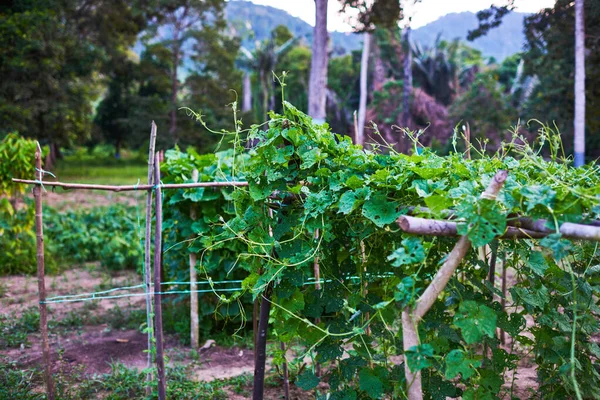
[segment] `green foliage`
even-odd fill
[[[63,1],[19,0],[2,7],[0,23],[0,60],[0,73],[3,78],[0,84],[0,118],[3,122],[0,133],[18,131],[25,135],[54,143],[69,144],[75,139],[88,137],[91,125],[92,102],[99,96],[99,75],[112,69],[124,55],[127,49],[135,43],[137,35],[145,23],[147,16],[143,9],[136,8],[135,3],[122,1],[96,1],[93,8],[74,0]]]
[[[222,222],[229,221],[236,212],[235,198],[239,189],[229,188],[199,188],[177,191],[166,191],[164,195],[165,209],[164,208],[165,249],[169,249],[164,255],[164,270],[169,279],[176,281],[189,281],[189,267],[187,262],[182,264],[182,258],[187,260],[187,254],[197,253],[197,263],[198,279],[204,281],[210,277],[213,281],[243,279],[248,276],[249,266],[245,263],[238,263],[238,253],[243,252],[244,246],[232,240],[235,236],[233,229],[238,229]],[[165,161],[162,166],[164,183],[176,183],[191,182],[193,169],[199,170],[199,181],[212,181],[243,180],[243,176],[235,169],[233,161],[242,164],[245,157],[235,157],[232,150],[214,154],[200,155],[191,147],[184,153],[176,149],[167,151]],[[251,305],[251,297],[238,294],[224,302],[218,293],[199,294],[199,307],[201,323],[201,335],[205,336],[217,328],[233,333],[243,326],[244,321],[243,317]],[[166,324],[179,334],[184,341],[189,339],[189,313],[178,314],[176,310],[182,310],[181,303],[187,296],[175,299],[172,309],[173,315]],[[231,288],[233,285],[219,285],[214,288]],[[246,215],[250,220],[254,218],[250,212]],[[202,289],[211,289],[206,284]]]
[[[141,268],[143,257],[143,227],[140,222],[141,212],[139,208],[120,205],[89,208],[61,212],[50,208],[45,216],[45,225],[46,245],[66,261],[81,263],[93,261],[99,261],[103,267],[114,270],[129,268]]]
[[[30,344],[28,343],[28,335],[31,333],[37,332],[39,327],[39,313],[36,308],[29,308],[31,309],[24,310],[18,318],[15,314],[0,314],[0,349],[13,348]]]
[[[177,227],[177,239],[202,254],[199,271],[214,278],[245,276],[243,288],[254,297],[272,289],[272,335],[282,342],[298,341],[329,370],[322,379],[330,384],[332,398],[346,398],[350,392],[370,398],[398,395],[405,389],[401,369],[389,367],[389,356],[403,353],[398,333],[401,308],[410,307],[432,278],[456,241],[446,238],[417,238],[398,235],[395,219],[409,208],[431,206],[434,217],[444,209],[453,209],[461,230],[479,248],[503,233],[510,215],[532,215],[558,224],[569,221],[582,222],[599,217],[600,174],[596,165],[573,170],[555,148],[551,162],[541,158],[538,151],[515,135],[512,141],[491,158],[483,152],[476,159],[467,160],[458,152],[442,157],[425,148],[411,155],[365,151],[345,137],[330,133],[327,126],[318,124],[286,102],[283,115],[273,114],[264,130],[252,126],[247,138],[257,145],[243,156],[237,133],[233,134],[235,153],[199,156],[192,151],[168,153],[167,169],[177,182],[189,181],[193,167],[198,168],[202,180],[247,179],[249,187],[217,191],[197,190],[171,195],[169,202],[182,209],[167,217],[169,228]],[[577,300],[590,304],[599,291],[584,280],[585,267],[600,261],[592,246],[552,236],[542,241],[500,242],[497,254],[520,275],[511,292],[514,305],[524,307],[523,311],[503,311],[492,298],[496,291],[484,284],[490,267],[471,250],[461,265],[466,278],[455,277],[420,325],[420,345],[405,353],[410,368],[420,369],[428,383],[423,389],[436,399],[448,395],[482,398],[507,395],[510,389],[502,388],[502,377],[516,369],[519,358],[503,350],[495,336],[496,327],[504,329],[521,345],[533,345],[536,362],[541,366],[540,384],[544,395],[558,390],[567,398],[573,393],[572,381],[568,377],[569,343],[563,339],[573,326],[571,297],[563,295],[573,289],[569,279],[571,268],[577,283]],[[589,338],[599,329],[591,309],[577,306],[576,362],[587,366],[574,371],[582,389],[592,397],[599,378],[593,372],[593,350]],[[501,169],[509,170],[509,178],[497,199],[479,199],[494,174]],[[323,288],[315,290],[312,280],[314,259],[318,256]],[[299,386],[310,390],[318,383],[307,371],[298,380]],[[212,296],[220,306],[241,300],[240,292],[230,296]],[[526,328],[524,314],[533,315],[540,327]],[[169,271],[184,277],[188,269],[180,264]],[[291,369],[302,364],[306,353],[289,362]],[[198,206],[195,224],[187,215]],[[524,333],[535,335],[535,345]],[[490,350],[481,355],[482,343]],[[554,137],[545,136],[544,141],[556,141]],[[372,336],[365,336],[367,323]]]
[[[574,111],[574,67],[575,43],[574,39],[575,21],[574,1],[558,0],[552,8],[546,8],[526,18],[524,25],[526,41],[523,56],[525,63],[525,75],[534,76],[538,83],[533,90],[522,112],[527,119],[540,116],[543,121],[554,122],[566,137],[567,150],[571,150],[572,139]],[[597,66],[600,62],[600,43],[594,39],[600,35],[600,9],[595,1],[584,2],[584,20],[586,58],[585,62],[586,98],[586,145],[589,159],[598,158],[600,146],[599,137],[596,133],[600,128],[600,107],[596,106],[600,100],[599,92],[595,89],[600,85],[600,72]]]
[[[456,98],[455,102],[449,107],[449,118],[454,124],[469,123],[471,131],[471,140],[478,139],[485,143],[492,140],[491,147],[496,148],[500,145],[499,141],[505,139],[500,132],[506,132],[514,122],[515,111],[511,107],[507,99],[503,94],[501,88],[496,79],[495,72],[491,71],[477,74],[473,83],[466,91]]]
[[[14,207],[6,197],[0,200],[0,275],[6,275],[22,273],[31,274],[35,273],[36,269],[36,241],[34,221],[35,210],[31,201],[26,201],[23,207]],[[50,273],[56,265],[49,257],[46,267]]]
[[[26,185],[15,184],[10,180],[13,178],[31,179],[36,176],[34,155],[37,149],[36,141],[23,138],[14,133],[10,133],[0,141],[0,196],[8,196],[13,199],[25,192]]]

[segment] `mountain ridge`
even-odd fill
[[[530,14],[514,12],[507,15],[500,26],[492,30],[485,36],[471,42],[465,41],[468,31],[477,27],[479,23],[476,16],[473,12],[449,13],[422,27],[413,30],[413,39],[417,41],[426,47],[432,46],[441,31],[441,38],[445,40],[451,40],[458,38],[470,46],[481,51],[484,57],[493,57],[498,61],[522,50],[525,38],[523,32],[523,19]],[[269,6],[259,5],[243,0],[234,0],[226,2],[225,15],[233,34],[241,37],[243,46],[250,50],[254,49],[257,42],[267,39],[274,28],[278,25],[285,25],[297,37],[303,37],[310,44],[312,39],[313,27],[302,19],[292,16],[284,10]],[[332,41],[334,57],[362,49],[362,34],[331,31],[330,36]]]

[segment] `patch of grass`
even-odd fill
[[[36,369],[28,370],[19,370],[13,362],[6,360],[0,360],[0,399],[38,400],[42,400],[46,397],[35,389],[41,384],[40,374]]]
[[[58,164],[54,172],[58,180],[65,182],[72,182],[96,184],[121,185],[135,185],[139,178],[142,183],[147,177],[147,164],[138,161],[132,162],[119,162],[109,165],[95,165],[85,162],[65,160]]]
[[[33,307],[23,311],[20,317],[17,317],[15,313],[9,314],[0,314],[0,349],[19,347],[21,344],[26,345],[28,344],[28,334],[39,331],[39,313],[37,309]]]
[[[107,324],[114,329],[140,329],[146,322],[146,311],[138,309],[124,309],[116,305],[108,311],[98,322]]]

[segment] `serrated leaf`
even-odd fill
[[[401,242],[402,246],[394,251],[394,252],[386,258],[390,261],[393,261],[391,266],[398,267],[422,262],[425,258],[425,251],[419,238],[415,237],[409,237]]]
[[[446,368],[445,372],[445,376],[447,379],[451,379],[455,378],[458,374],[461,374],[463,379],[469,379],[474,373],[476,368],[481,367],[481,360],[476,360],[467,358],[462,350],[455,349],[450,352],[445,358]]]
[[[495,201],[487,199],[473,199],[473,201],[465,201],[460,203],[456,213],[467,221],[457,225],[457,230],[460,235],[466,235],[475,247],[483,246],[489,243],[496,237],[503,233],[506,227],[506,217],[500,212],[500,208]]]
[[[363,391],[367,393],[370,398],[375,399],[380,398],[383,393],[383,384],[379,377],[374,374],[372,370],[368,368],[360,369],[359,376],[359,388]]]
[[[545,271],[548,269],[548,265],[542,253],[537,251],[533,251],[527,258],[526,265],[536,274],[540,276],[544,276]]]
[[[338,344],[332,343],[323,343],[316,348],[318,355],[319,361],[324,362],[328,361],[333,360],[342,356],[344,352],[342,348]]]
[[[320,381],[320,380],[313,372],[309,370],[305,370],[304,372],[297,377],[295,384],[301,389],[305,391],[311,390],[317,387]]]
[[[356,189],[361,188],[364,184],[364,180],[355,175],[350,176],[345,182],[346,186],[347,186],[352,189]]]
[[[409,367],[411,371],[415,372],[432,366],[433,364],[431,358],[433,357],[434,353],[433,347],[429,344],[422,344],[420,345],[411,347],[411,348],[405,351],[405,357]]]
[[[512,293],[517,296],[526,304],[533,307],[543,309],[545,305],[550,301],[550,298],[548,290],[545,286],[541,286],[541,287],[531,290],[527,288],[518,287],[511,290]]]
[[[454,318],[454,324],[460,328],[464,339],[467,344],[471,344],[480,342],[484,335],[491,337],[495,335],[497,317],[495,311],[486,306],[470,300],[466,300],[460,303],[459,309]]]
[[[356,194],[352,191],[346,191],[340,198],[338,205],[338,212],[346,215],[352,212],[356,208],[357,202]]]
[[[525,203],[527,207],[527,211],[533,210],[536,206],[540,205],[546,208],[552,209],[553,202],[556,196],[556,192],[546,185],[534,185],[532,186],[527,186],[522,188],[520,192],[525,198]]]
[[[370,220],[379,227],[382,227],[388,224],[394,223],[401,214],[401,212],[397,211],[397,207],[396,203],[390,202],[387,199],[386,195],[377,195],[372,197],[363,204],[362,215]]]
[[[432,213],[436,216],[440,216],[442,211],[446,210],[453,206],[453,201],[444,195],[432,195],[424,199],[425,203]]]
[[[572,242],[566,239],[561,238],[561,233],[554,233],[544,238],[540,241],[540,245],[552,251],[553,256],[556,260],[560,260],[568,255],[572,248]]]

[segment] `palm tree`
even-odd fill
[[[460,92],[465,83],[463,78],[472,74],[478,67],[477,63],[481,54],[464,46],[457,40],[450,42],[442,41],[439,34],[432,48],[423,49],[418,43],[412,43],[412,49],[414,60],[414,78],[427,93],[435,98],[439,102],[448,106]]]
[[[279,61],[284,55],[288,53],[296,42],[296,38],[291,38],[281,45],[277,46],[273,33],[271,38],[266,40],[259,44],[253,52],[243,47],[240,48],[240,57],[238,61],[239,65],[249,70],[253,70],[258,75],[261,94],[262,107],[261,114],[266,115],[267,111],[274,108],[275,102],[275,96],[272,83],[272,74],[275,70]],[[247,88],[245,83],[244,88]]]
[[[574,129],[575,167],[583,166],[585,160],[585,71],[584,12],[584,0],[575,0],[575,94],[575,106]]]

